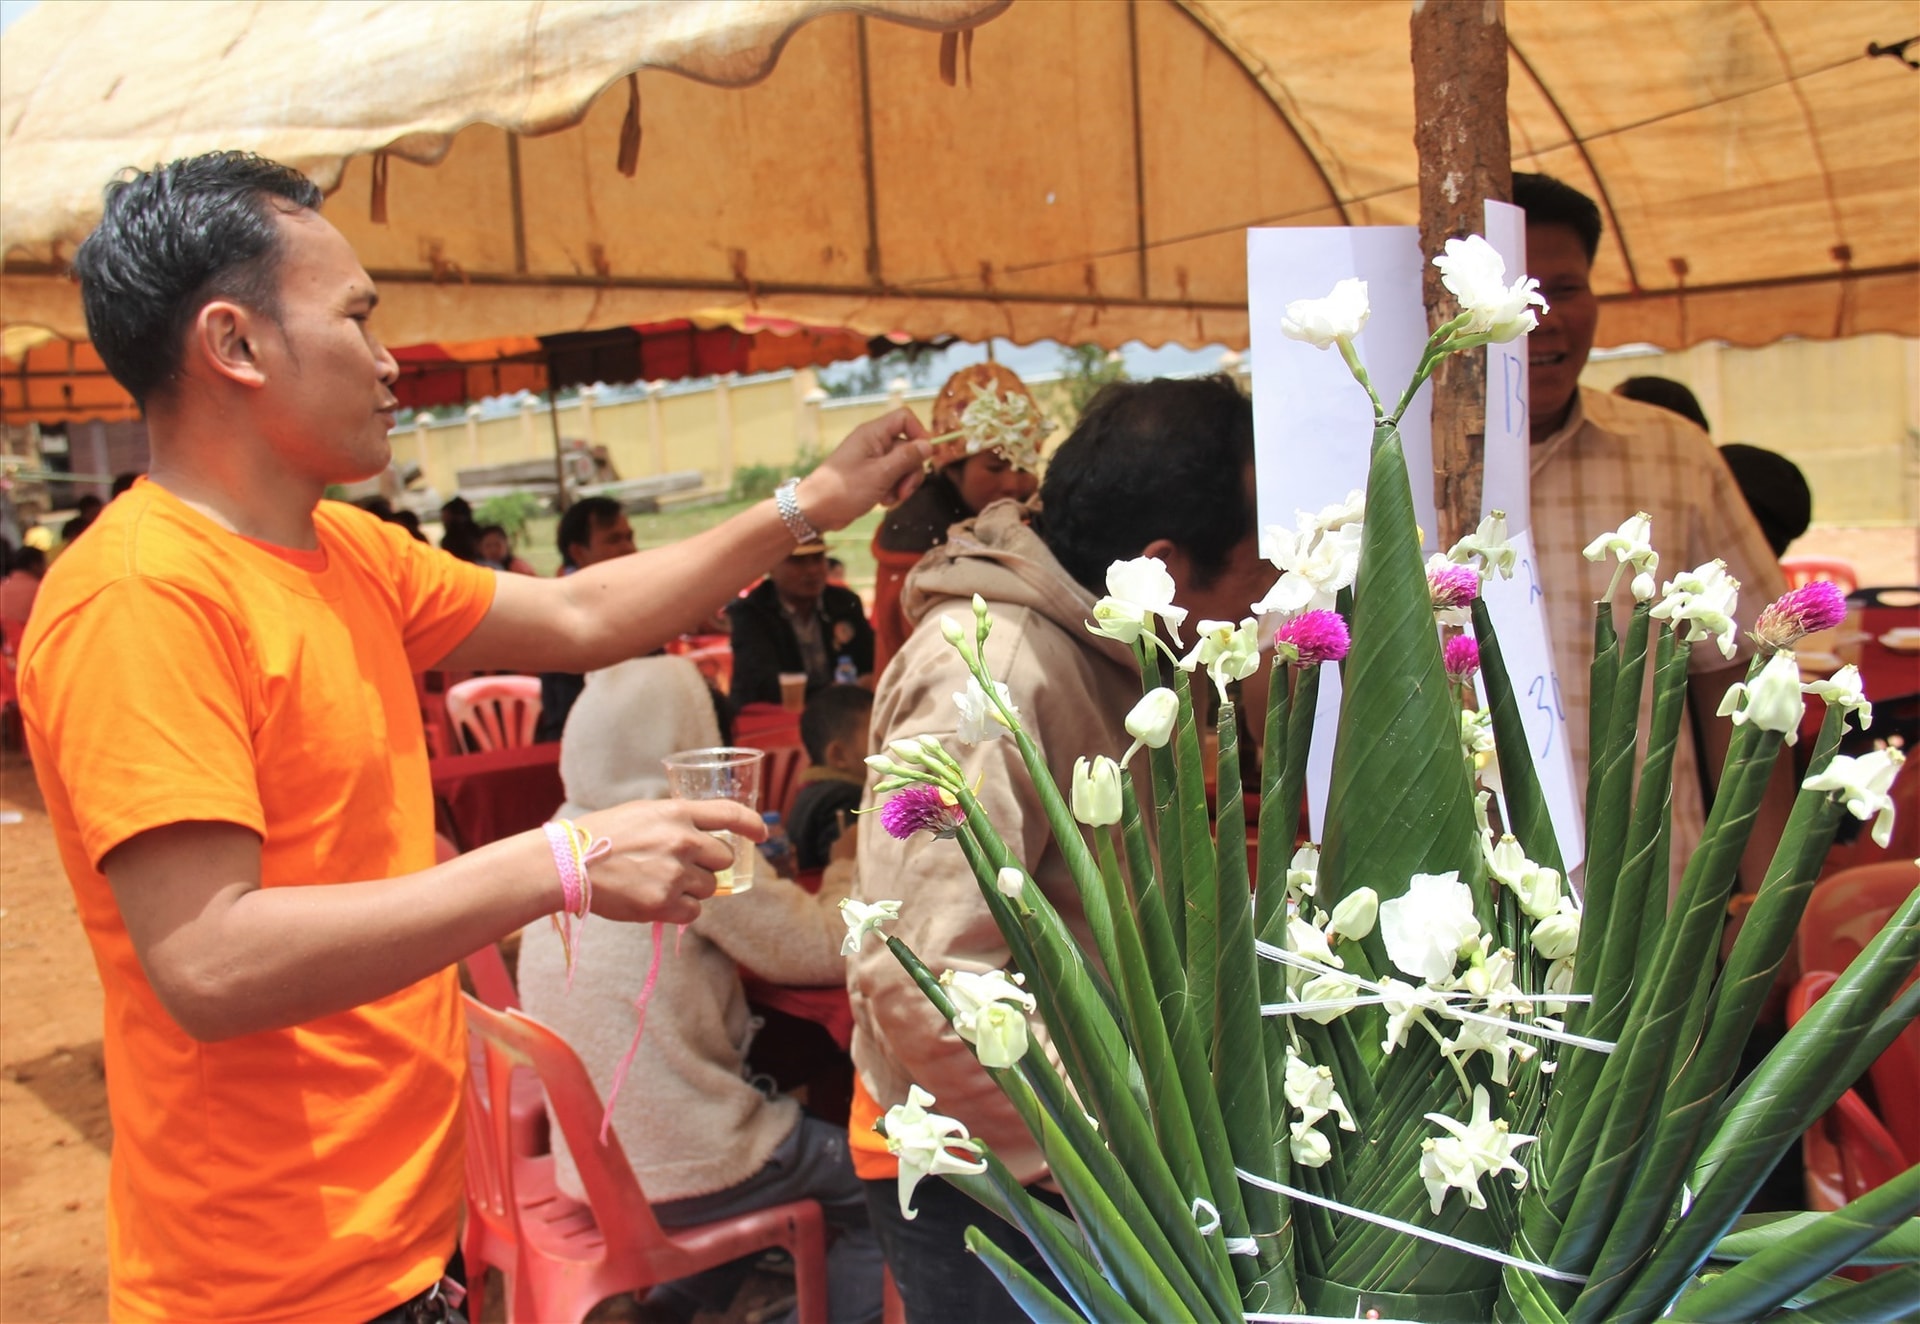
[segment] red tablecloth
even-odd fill
[[[539,826],[554,814],[565,798],[558,766],[560,744],[549,743],[433,759],[430,764],[439,830],[448,835],[463,852]]]

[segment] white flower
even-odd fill
[[[885,1117],[886,1146],[899,1160],[898,1195],[902,1216],[910,1221],[918,1215],[911,1205],[912,1192],[926,1176],[950,1173],[978,1174],[987,1170],[984,1161],[957,1158],[951,1151],[958,1149],[977,1156],[982,1150],[981,1142],[971,1139],[964,1124],[952,1118],[925,1111],[936,1099],[917,1086],[910,1086],[907,1102],[889,1109]]]
[[[1737,682],[1729,688],[1718,709],[1718,716],[1731,716],[1735,725],[1751,723],[1762,730],[1795,736],[1804,711],[1798,665],[1791,651],[1781,650],[1772,656],[1751,683]]]
[[[1483,1174],[1511,1171],[1515,1176],[1514,1189],[1523,1189],[1527,1181],[1526,1169],[1513,1158],[1515,1149],[1534,1142],[1535,1136],[1510,1134],[1505,1120],[1490,1120],[1490,1099],[1484,1086],[1474,1086],[1471,1121],[1463,1124],[1443,1114],[1429,1113],[1425,1116],[1451,1133],[1446,1137],[1423,1141],[1420,1174],[1427,1187],[1433,1214],[1439,1214],[1448,1188],[1462,1189],[1471,1208],[1487,1207],[1477,1182]]]
[[[1480,784],[1493,792],[1501,789],[1499,767],[1490,711],[1485,709],[1470,710],[1461,709],[1461,738],[1463,752]]]
[[[1025,875],[1020,869],[1009,866],[999,870],[996,880],[996,887],[999,893],[1007,898],[1017,900],[1023,895],[1025,884]]]
[[[1358,992],[1358,986],[1351,977],[1330,971],[1305,981],[1293,994],[1297,1001],[1307,1003],[1332,1001],[1354,997]],[[1327,1024],[1348,1012],[1352,1008],[1327,1008],[1298,1013],[1320,1024]]]
[[[1442,994],[1427,985],[1415,986],[1389,977],[1379,981],[1379,991],[1383,999],[1382,1004],[1388,1015],[1386,1038],[1382,1044],[1383,1053],[1391,1054],[1394,1048],[1404,1043],[1409,1026],[1417,1022],[1438,1040],[1439,1036],[1427,1016],[1427,1012],[1442,1012],[1446,1002]]]
[[[1514,1040],[1505,1027],[1478,1020],[1462,1020],[1456,1037],[1442,1040],[1442,1052],[1461,1068],[1474,1052],[1487,1052],[1491,1062],[1491,1077],[1495,1083],[1503,1086],[1509,1084],[1511,1059],[1518,1055],[1523,1062],[1531,1058],[1536,1050],[1530,1045]],[[1502,1014],[1490,1008],[1487,1014]]]
[[[956,733],[962,743],[972,745],[996,737],[1008,729],[999,711],[991,702],[976,678],[970,676],[965,690],[954,694],[954,700],[959,711],[959,722]],[[1017,719],[1019,714],[1005,683],[994,681],[994,689],[1001,702]]]
[[[1480,936],[1480,926],[1474,911],[1472,890],[1460,880],[1456,870],[1440,875],[1416,874],[1410,880],[1406,894],[1380,904],[1379,923],[1381,938],[1394,965],[1404,972],[1434,984],[1450,979],[1460,952]]]
[[[1433,265],[1442,272],[1442,281],[1471,319],[1458,335],[1487,335],[1493,343],[1507,343],[1534,330],[1539,325],[1535,307],[1544,312],[1548,308],[1535,279],[1524,276],[1508,285],[1503,257],[1482,236],[1474,235],[1446,240],[1445,251],[1433,259]]]
[[[1338,341],[1351,342],[1363,329],[1370,315],[1366,281],[1348,277],[1338,282],[1328,296],[1320,299],[1299,299],[1288,303],[1281,325],[1282,335],[1324,350]]]
[[[1337,1116],[1342,1130],[1353,1131],[1357,1129],[1350,1113],[1335,1087],[1331,1070],[1324,1066],[1316,1066],[1305,1061],[1292,1046],[1287,1046],[1283,1090],[1287,1103],[1301,1111],[1303,1125],[1312,1126],[1329,1114]]]
[[[1363,489],[1352,489],[1342,502],[1331,504],[1310,516],[1305,511],[1296,511],[1298,525],[1303,531],[1309,528],[1321,531],[1335,530],[1362,523],[1365,511],[1365,494]]]
[[[1602,561],[1611,553],[1621,565],[1631,564],[1636,572],[1632,586],[1633,594],[1638,601],[1650,600],[1654,593],[1652,576],[1658,565],[1658,556],[1650,542],[1650,517],[1644,512],[1638,512],[1622,523],[1616,531],[1599,536],[1583,550],[1583,556],[1590,561]]]
[[[1094,620],[1087,628],[1099,634],[1131,645],[1143,632],[1152,633],[1152,620],[1156,616],[1165,621],[1176,644],[1180,642],[1179,627],[1186,617],[1186,609],[1172,605],[1176,586],[1163,561],[1151,556],[1111,563],[1106,576],[1107,595],[1094,605]]]
[[[964,658],[971,660],[974,654],[974,644],[972,638],[950,614],[942,613],[939,619],[939,625],[943,638],[960,652]]]
[[[1553,914],[1561,898],[1560,877],[1557,871],[1539,865],[1527,858],[1517,840],[1510,834],[1504,834],[1497,845],[1490,847],[1483,837],[1483,853],[1492,877],[1515,892],[1525,913],[1537,920]]]
[[[982,973],[948,969],[939,978],[956,1010],[956,1017],[968,1015],[989,1004],[997,1002],[1015,1003],[1030,1013],[1037,1006],[1034,997],[1023,988],[1019,976],[1010,977],[1005,970],[995,968]]]
[[[1480,560],[1480,572],[1483,580],[1490,579],[1496,572],[1503,578],[1511,579],[1517,562],[1517,551],[1508,540],[1505,514],[1500,510],[1494,510],[1480,522],[1475,532],[1461,539],[1447,553],[1448,560],[1458,564],[1466,564],[1476,558]]]
[[[1254,674],[1260,663],[1257,620],[1247,617],[1237,625],[1231,622],[1206,620],[1199,623],[1199,636],[1195,645],[1178,663],[1181,668],[1190,672],[1201,666],[1205,668],[1224,703],[1228,684]]]
[[[1552,995],[1571,995],[1574,990],[1574,957],[1567,956],[1552,961],[1543,979],[1541,1009],[1549,1015],[1558,1015],[1564,1012],[1569,1004]]]
[[[1804,780],[1803,789],[1840,794],[1849,813],[1863,822],[1873,817],[1872,839],[1882,848],[1889,846],[1894,820],[1894,803],[1890,791],[1905,758],[1898,749],[1882,748],[1858,757],[1836,755],[1822,773]]]
[[[1854,714],[1859,728],[1863,730],[1870,728],[1872,721],[1872,705],[1865,696],[1861,678],[1856,666],[1849,664],[1827,678],[1803,684],[1802,691],[1820,698],[1830,707],[1838,706]]]
[[[1652,618],[1669,620],[1676,630],[1683,621],[1689,626],[1685,639],[1690,643],[1713,637],[1723,656],[1731,659],[1737,651],[1737,625],[1734,619],[1740,585],[1738,580],[1727,573],[1725,561],[1715,560],[1679,575],[1664,586],[1662,599],[1649,610]]]
[[[1015,1065],[1026,1055],[1029,1039],[1028,1023],[1020,1010],[1005,1003],[996,1002],[985,1005],[970,1015],[965,1026],[956,1018],[956,1032],[975,1046],[977,1057],[982,1066],[990,1068],[1007,1068]]]
[[[1562,897],[1554,913],[1540,920],[1534,926],[1530,935],[1533,949],[1540,957],[1549,961],[1557,961],[1574,955],[1578,945],[1581,917],[1569,898]]]
[[[1372,888],[1363,886],[1356,889],[1335,905],[1327,931],[1329,938],[1338,935],[1354,941],[1362,940],[1374,929],[1379,905],[1378,895]]]
[[[840,902],[839,909],[848,928],[841,950],[841,956],[851,956],[860,952],[864,938],[868,933],[881,934],[882,926],[898,918],[902,903],[898,900],[884,900],[872,903],[864,903],[848,896]]]
[[[1290,1150],[1293,1161],[1302,1167],[1315,1168],[1324,1166],[1332,1157],[1330,1144],[1326,1137],[1316,1129],[1303,1123],[1290,1123]]]
[[[1119,766],[1111,759],[1101,754],[1090,761],[1084,757],[1077,758],[1073,768],[1070,797],[1072,813],[1078,821],[1090,827],[1100,827],[1118,823],[1121,815],[1122,799]]]
[[[1344,968],[1344,962],[1331,952],[1325,932],[1295,912],[1289,916],[1284,936],[1286,949],[1296,955],[1321,964]]]
[[[1320,852],[1316,845],[1309,843],[1299,847],[1294,853],[1289,864],[1286,877],[1286,886],[1290,898],[1296,900],[1303,895],[1312,895],[1315,891]]]
[[[1178,700],[1176,692],[1166,687],[1158,687],[1144,695],[1135,705],[1125,720],[1124,726],[1129,735],[1147,747],[1158,749],[1167,744],[1178,716]]]
[[[1275,614],[1291,616],[1307,610],[1325,610],[1335,607],[1337,592],[1354,584],[1364,529],[1358,522],[1323,530],[1302,513],[1303,527],[1297,531],[1269,525],[1261,534],[1261,555],[1283,572],[1279,580],[1251,609],[1256,616]]]

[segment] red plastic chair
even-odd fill
[[[1920,860],[1896,860],[1841,870],[1821,879],[1812,891],[1798,929],[1797,942],[1801,971],[1844,971],[1920,884]]]
[[[541,709],[539,678],[532,676],[485,676],[459,682],[446,690],[445,700],[448,717],[469,753],[532,745]]]
[[[778,704],[756,702],[743,705],[734,717],[734,736],[737,743],[768,749],[776,745],[796,745],[800,743],[799,728],[800,715]]]
[[[1779,564],[1788,581],[1789,588],[1799,588],[1816,581],[1834,582],[1844,593],[1853,593],[1858,587],[1858,572],[1851,562],[1838,558],[1807,556],[1783,558]]]
[[[1920,1087],[1920,1050],[1908,1041],[1911,1029],[1894,1042],[1868,1072],[1885,1115],[1883,1119],[1855,1089],[1847,1089],[1830,1109],[1802,1137],[1807,1208],[1831,1212],[1899,1175],[1920,1157],[1904,1147],[1889,1127],[1896,1118],[1912,1115],[1915,1095],[1898,1091]],[[1788,1025],[1797,1024],[1814,1002],[1828,990],[1838,977],[1830,970],[1804,974],[1788,996]]]
[[[507,1323],[577,1324],[597,1302],[623,1292],[640,1291],[777,1245],[788,1249],[794,1260],[799,1324],[826,1324],[825,1220],[814,1200],[795,1201],[716,1222],[669,1232],[660,1228],[616,1137],[599,1144],[602,1103],[576,1053],[549,1028],[517,1011],[495,1012],[469,996],[465,1002],[470,1033],[484,1043],[485,1071],[469,1077],[466,1091],[468,1215],[462,1248],[471,1284],[483,1284],[487,1267],[499,1268],[507,1278]],[[514,1153],[509,1119],[512,1070],[517,1065],[537,1071],[589,1198],[582,1204],[557,1190],[552,1156],[533,1157]],[[470,1319],[483,1317],[478,1292],[469,1295]]]

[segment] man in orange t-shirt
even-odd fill
[[[695,539],[547,581],[465,565],[322,493],[385,468],[397,365],[367,326],[378,295],[345,239],[318,215],[319,190],[293,171],[249,155],[221,153],[176,162],[110,185],[103,220],[75,256],[93,345],[146,413],[153,459],[149,477],[112,505],[46,578],[22,651],[19,689],[34,761],[105,991],[108,1094],[114,1133],[109,1203],[110,1307],[115,1320],[458,1320],[456,1294],[440,1282],[455,1247],[463,1184],[459,1106],[465,1059],[455,960],[567,904],[547,836],[528,832],[435,866],[427,759],[410,674],[423,668],[587,671],[652,651],[715,610],[768,561],[911,487],[926,453],[905,410],[860,429],[808,479]],[[647,802],[587,815],[579,825],[612,849],[593,865],[592,910],[607,920],[691,921],[732,851],[713,831],[763,835],[754,813],[730,802]]]

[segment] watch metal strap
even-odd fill
[[[778,514],[798,546],[818,541],[822,537],[801,512],[797,499],[798,478],[790,478],[777,485],[774,494]]]

